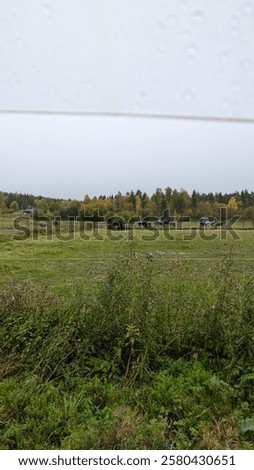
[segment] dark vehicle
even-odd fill
[[[157,228],[159,224],[159,220],[158,217],[154,216],[146,216],[140,221],[138,223],[139,226],[146,229],[155,228]]]
[[[111,230],[121,231],[126,229],[126,225],[124,220],[120,217],[114,216],[107,218],[107,227],[110,231]]]
[[[219,220],[212,216],[204,216],[200,218],[199,223],[199,228],[203,229],[207,229],[223,225],[223,222],[220,220]]]
[[[172,216],[167,216],[169,217],[164,217],[158,220],[158,224],[164,226],[162,227],[167,227],[171,226],[175,227],[176,226],[176,222],[177,222],[175,218]]]
[[[159,224],[165,226],[163,227],[167,227],[171,226],[176,227],[178,223],[179,224],[180,224],[184,222],[190,222],[191,220],[190,216],[180,216],[180,217],[176,219],[175,217],[171,216],[163,216],[158,222]]]

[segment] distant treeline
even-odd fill
[[[219,218],[221,213],[221,208],[227,207],[229,217],[238,214],[248,218],[254,218],[254,191],[249,192],[246,188],[240,192],[228,193],[200,193],[194,190],[191,195],[184,189],[179,190],[168,187],[163,190],[159,188],[150,196],[140,190],[127,192],[125,195],[119,192],[115,195],[108,196],[104,195],[91,197],[86,194],[83,200],[69,199],[68,200],[27,194],[0,192],[0,213],[23,211],[29,209],[33,209],[34,215],[40,216],[45,215],[52,217],[57,216],[61,216],[62,218],[82,216],[91,216],[97,212],[100,216],[108,217],[114,214],[117,214],[127,220],[134,216],[138,216],[142,217],[153,216],[161,217],[166,211],[176,218],[184,215],[194,218],[199,218],[205,215],[212,216]]]

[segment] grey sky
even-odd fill
[[[228,0],[82,0],[52,0],[45,2],[37,0],[0,0],[0,110],[42,110],[158,114],[254,118],[254,1]],[[0,157],[1,161],[0,190],[27,192],[52,196],[83,198],[84,194],[109,194],[139,189],[150,193],[157,187],[183,187],[189,190],[229,192],[246,188],[253,190],[254,150],[254,125],[127,118],[8,115],[0,114]]]

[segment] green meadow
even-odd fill
[[[0,222],[0,449],[254,449],[254,291],[253,260],[254,232],[246,227],[200,230],[191,226],[167,230],[133,228],[126,231],[110,231],[102,224],[97,227],[81,226],[77,221],[70,226],[64,221],[56,228],[35,224],[25,218],[14,231],[12,218],[5,217]]]

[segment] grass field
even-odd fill
[[[122,232],[109,232],[104,228],[81,231],[77,223],[69,231],[66,223],[52,233],[44,227],[33,226],[28,222],[29,236],[20,230],[13,231],[12,218],[2,218],[0,225],[0,271],[1,277],[0,306],[1,323],[0,328],[0,449],[254,449],[254,301],[253,292],[254,230],[171,230],[137,230]]]
[[[76,283],[82,281],[90,289],[93,285],[103,274],[112,260],[117,256],[128,251],[134,245],[136,251],[151,254],[156,261],[156,265],[163,267],[173,260],[185,261],[185,266],[194,266],[205,276],[210,274],[210,268],[216,269],[217,262],[231,251],[236,269],[242,270],[242,263],[244,259],[244,269],[251,269],[254,254],[252,248],[254,235],[251,230],[228,231],[224,230],[201,231],[188,228],[177,230],[135,230],[123,232],[108,232],[103,226],[93,230],[82,231],[77,223],[72,231],[68,231],[68,223],[63,221],[59,233],[47,233],[46,228],[29,225],[30,235],[26,236],[22,231],[13,231],[13,220],[9,217],[1,219],[0,227],[1,279],[3,283],[13,280],[30,280],[36,283],[50,282],[52,288],[58,290],[70,283]],[[23,220],[19,226],[25,226]],[[24,240],[14,239],[24,237]]]

